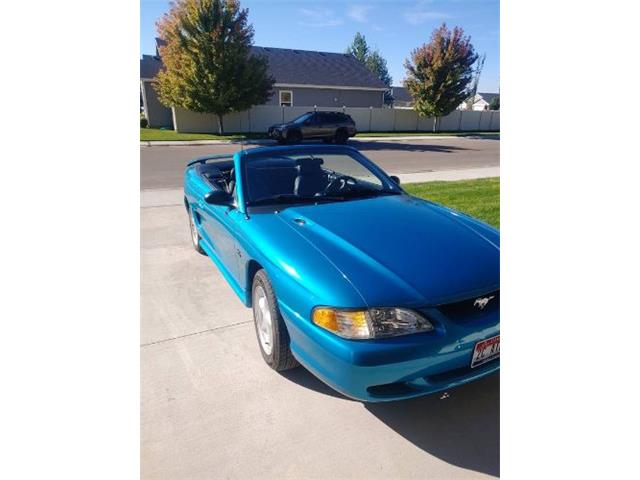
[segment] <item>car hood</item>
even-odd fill
[[[395,195],[325,204],[296,206],[285,208],[275,217],[291,227],[316,248],[354,287],[369,306],[415,305],[420,306],[447,303],[486,293],[499,287],[499,233],[494,229],[465,215],[430,202],[406,195]]]

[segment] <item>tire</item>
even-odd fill
[[[252,303],[255,329],[259,347],[264,360],[274,371],[285,371],[299,366],[290,349],[290,338],[284,320],[279,311],[276,297],[265,270],[261,269],[255,275],[252,287]]]
[[[301,142],[303,138],[301,132],[297,130],[294,130],[287,132],[286,139],[288,144],[294,144],[299,143]]]
[[[206,253],[199,244],[201,238],[199,233],[195,225],[195,221],[193,211],[190,207],[188,211],[189,222],[192,245],[197,252],[203,255],[206,255]]]
[[[346,131],[342,129],[341,129],[336,132],[335,137],[335,143],[338,144],[343,144],[347,143],[348,139],[348,135]]]

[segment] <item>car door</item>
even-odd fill
[[[320,133],[322,126],[322,114],[319,112],[315,112],[310,118],[305,121],[302,129],[303,137],[306,138],[315,138],[322,135]]]
[[[202,230],[206,237],[206,241],[210,244],[219,260],[223,265],[229,275],[237,282],[239,278],[239,260],[236,237],[237,233],[237,225],[242,216],[235,207],[224,205],[213,205],[206,202],[203,197],[198,200],[198,209],[200,214]]]
[[[323,137],[333,137],[336,125],[336,117],[335,113],[331,112],[322,113],[321,123],[318,130],[318,136]]]

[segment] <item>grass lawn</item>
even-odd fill
[[[244,138],[249,138],[253,139],[258,138],[266,138],[266,135],[262,134],[232,134],[220,136],[216,134],[196,133],[178,133],[172,130],[164,130],[157,128],[140,128],[140,141],[178,141],[201,140],[238,140]]]
[[[140,141],[178,141],[201,140],[222,140],[259,139],[267,138],[265,134],[254,133],[248,134],[232,134],[220,136],[216,134],[196,133],[178,133],[172,130],[163,130],[156,128],[140,128]],[[412,136],[464,136],[468,135],[489,136],[499,136],[499,132],[462,132],[442,133],[420,132],[365,132],[357,134],[356,138],[377,137]]]
[[[404,184],[403,188],[410,194],[436,202],[466,213],[490,224],[496,228],[500,228],[500,177],[481,179],[457,181],[442,181],[422,183]]]

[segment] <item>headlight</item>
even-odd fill
[[[328,307],[315,307],[312,313],[312,321],[317,325],[342,337],[352,339],[364,339],[388,337],[430,331],[434,329],[430,321],[418,313],[404,308],[374,308],[366,310],[358,310],[340,309]]]

